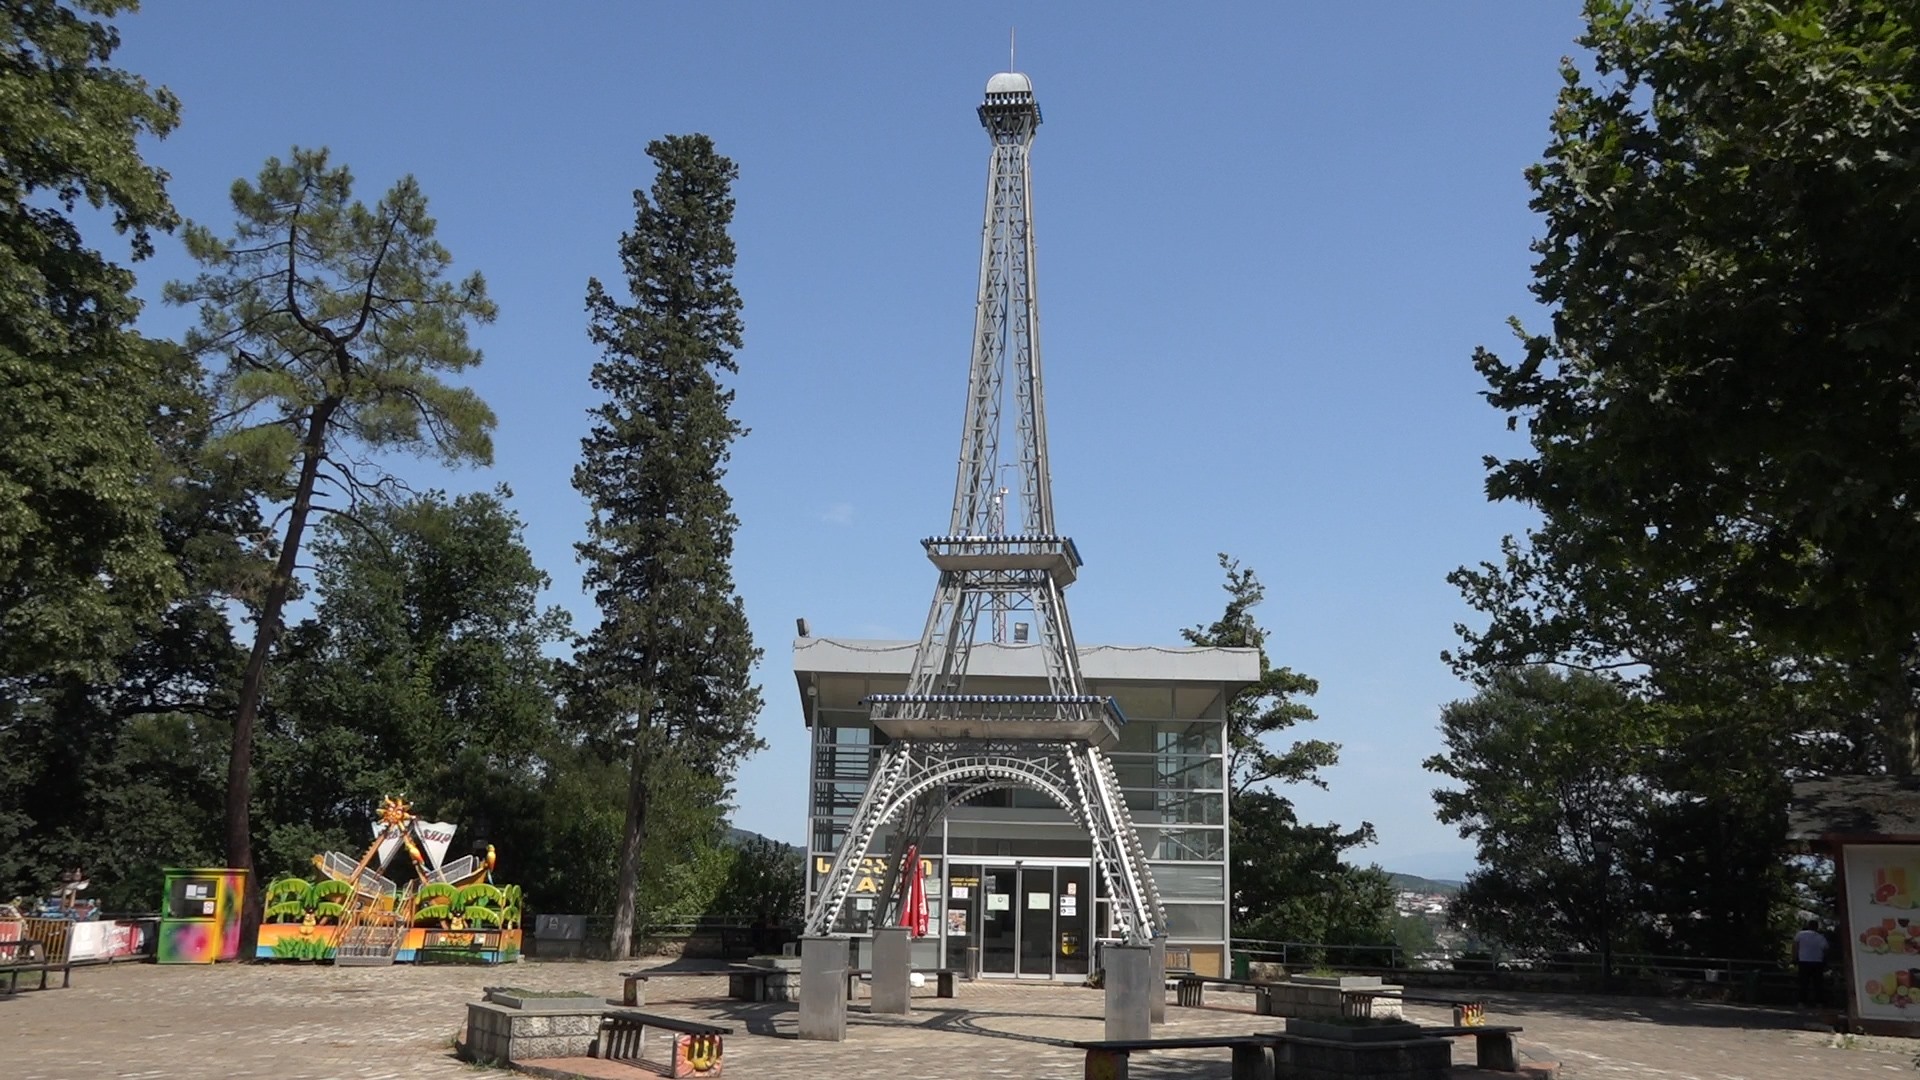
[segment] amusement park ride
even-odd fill
[[[255,955],[263,959],[330,960],[341,965],[380,965],[437,958],[467,962],[496,963],[518,959],[520,947],[521,895],[519,886],[493,884],[496,851],[489,845],[483,858],[467,855],[449,861],[444,857],[457,827],[445,823],[421,821],[403,795],[384,799],[372,826],[375,837],[358,860],[334,850],[314,855],[313,863],[323,877],[318,883],[291,876],[267,886],[265,918]],[[387,874],[400,851],[405,850],[411,872],[402,885]]]

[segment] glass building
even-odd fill
[[[1113,697],[1127,719],[1119,743],[1108,751],[1167,912],[1168,944],[1199,973],[1222,974],[1230,935],[1224,702],[1259,676],[1258,651],[1246,649],[1092,646],[1079,651],[1089,693]],[[996,789],[954,808],[924,838],[918,857],[929,909],[930,933],[914,943],[915,966],[965,968],[972,949],[983,977],[1080,978],[1087,974],[1094,940],[1116,937],[1086,833],[1059,807],[1035,790]],[[808,900],[824,880],[867,784],[886,736],[872,728],[864,697],[905,691],[916,643],[804,637],[794,641],[794,668],[810,738]],[[967,691],[982,694],[1047,693],[1040,652],[1034,645],[975,644],[968,666]],[[892,836],[881,831],[836,930],[857,935],[869,933],[882,908]]]

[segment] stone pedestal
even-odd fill
[[[905,1015],[911,1013],[910,982],[911,959],[910,954],[912,931],[906,927],[880,927],[873,930],[873,956],[870,1012],[874,1014]]]
[[[845,984],[849,953],[848,940],[843,937],[805,937],[801,944],[801,972],[798,1033],[800,1038],[821,1041],[844,1041],[846,1036],[846,1013]]]
[[[1150,999],[1150,1022],[1154,1024],[1162,1024],[1166,1022],[1166,937],[1157,935],[1151,941],[1151,983],[1153,990]]]
[[[588,1055],[597,1040],[604,1004],[589,1009],[526,1011],[491,1002],[469,1003],[466,1037],[459,1051],[468,1060],[485,1064],[501,1064],[544,1058]]]
[[[1151,1000],[1156,989],[1153,980],[1151,946],[1128,944],[1105,944],[1101,950],[1105,1003],[1105,1040],[1142,1040],[1151,1038]],[[1164,999],[1163,983],[1158,996]]]

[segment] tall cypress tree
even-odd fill
[[[587,541],[577,546],[602,619],[577,656],[578,684],[572,702],[596,743],[623,751],[630,771],[611,947],[616,958],[628,957],[649,812],[677,769],[727,779],[741,757],[762,745],[752,730],[762,699],[749,674],[757,655],[730,569],[736,520],[722,482],[732,442],[745,431],[728,413],[734,394],[720,384],[721,373],[737,374],[734,352],[742,345],[741,301],[731,279],[736,251],[727,230],[735,208],[730,188],[738,170],[703,134],[656,139],[646,150],[658,169],[651,193],[635,190],[636,223],[619,244],[632,302],[617,303],[595,278],[588,283],[589,336],[604,350],[590,380],[608,399],[597,408],[573,482],[592,506]]]

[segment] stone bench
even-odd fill
[[[1210,985],[1248,987],[1258,990],[1271,985],[1265,981],[1196,975],[1189,973],[1183,973],[1176,976],[1170,971],[1170,981],[1175,981],[1176,1004],[1185,1007],[1204,1007],[1204,987]]]
[[[628,1064],[676,1078],[709,1074],[722,1075],[723,1037],[732,1033],[731,1028],[628,1010],[612,1010],[602,1017],[594,1057]],[[671,1036],[672,1050],[666,1061],[652,1061],[646,1057],[646,1037],[652,1031],[666,1032]]]
[[[784,969],[737,966],[728,968],[701,970],[674,970],[644,969],[619,973],[623,981],[622,1005],[630,1007],[646,1004],[645,986],[650,980],[680,977],[728,978],[730,998],[753,1002],[785,1000],[790,972]],[[776,981],[781,993],[772,992]]]
[[[960,969],[930,969],[916,968],[911,970],[924,975],[933,975],[936,979],[936,996],[940,998],[956,998],[957,979],[964,974]],[[858,982],[864,976],[871,976],[872,968],[848,968],[847,973],[847,1000],[853,1000]]]
[[[1085,1051],[1084,1080],[1128,1080],[1131,1054],[1164,1050],[1222,1048],[1231,1049],[1231,1080],[1275,1080],[1274,1047],[1284,1040],[1278,1035],[1247,1035],[1129,1040],[1102,1040],[1077,1042],[1070,1044]]]

